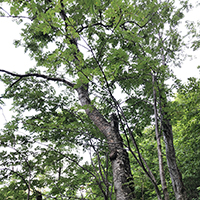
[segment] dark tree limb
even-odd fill
[[[46,80],[61,82],[71,87],[74,87],[75,85],[75,84],[70,82],[65,79],[57,77],[52,77],[42,74],[35,73],[19,74],[11,72],[6,70],[0,69],[0,72],[3,72],[10,75],[15,77],[19,77],[20,78],[9,86],[11,87],[23,78],[30,77],[34,77],[46,79]]]

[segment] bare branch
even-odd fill
[[[6,10],[1,7],[0,8],[2,11],[3,9],[3,13],[4,11],[7,15],[8,16],[0,15],[0,17],[11,18],[24,18],[32,20],[32,18],[25,16],[18,16],[10,15]]]

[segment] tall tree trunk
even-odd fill
[[[175,195],[176,200],[187,200],[186,189],[185,191],[184,185],[182,180],[182,176],[178,168],[176,161],[175,151],[173,141],[173,136],[172,127],[169,119],[163,119],[162,123],[163,133],[166,151],[167,162],[170,175],[172,182],[172,184]]]
[[[109,123],[94,106],[91,105],[91,103],[88,92],[88,85],[84,84],[82,86],[76,89],[80,101],[83,106],[90,106],[85,109],[86,113],[94,124],[98,127],[101,132],[103,133],[107,140],[110,153],[110,158],[112,165],[115,192],[117,200],[130,200],[134,199],[134,194],[133,179],[130,168],[130,163],[127,151],[123,147],[123,142],[118,130],[114,125],[114,122]],[[61,2],[62,9],[60,14],[65,23],[66,31],[68,26],[66,22],[67,20],[67,16],[64,8],[64,4]],[[71,41],[70,39],[71,44],[75,45],[78,53],[79,51],[76,38],[72,37]],[[75,51],[74,56],[74,60],[79,66],[79,60]]]
[[[182,179],[182,176],[178,168],[176,161],[175,151],[173,141],[173,136],[172,127],[170,123],[170,121],[168,117],[168,113],[162,110],[165,109],[167,106],[167,99],[165,91],[164,93],[159,87],[160,99],[160,107],[161,119],[161,123],[163,131],[164,143],[165,141],[166,155],[168,168],[172,182],[173,188],[175,195],[176,200],[187,200],[187,196],[186,193]],[[167,66],[166,57],[165,51],[163,47],[161,47],[161,54],[162,64],[166,66]],[[163,44],[164,41],[162,37],[162,35],[159,31],[158,35],[160,39],[160,40]],[[164,96],[160,95],[163,94],[164,94]]]
[[[95,124],[104,135],[106,137],[108,144],[110,153],[109,155],[112,165],[113,178],[116,197],[117,200],[130,200],[134,199],[134,194],[133,179],[130,168],[130,163],[127,151],[123,148],[123,142],[118,130],[118,123],[115,117],[116,116],[112,116],[111,123],[108,122],[94,106],[92,106],[89,98],[88,89],[88,85],[84,85],[76,89],[77,92],[82,106],[87,106],[89,107],[85,109],[86,113],[94,124]]]
[[[161,183],[164,196],[164,198],[165,200],[169,200],[169,193],[168,193],[164,170],[163,163],[162,149],[160,137],[159,130],[158,120],[157,103],[157,99],[155,85],[156,79],[155,75],[152,74],[153,90],[154,109],[155,121],[155,130],[157,145],[158,156],[159,164],[159,170]]]

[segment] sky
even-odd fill
[[[20,39],[20,30],[22,26],[18,25],[9,18],[0,18],[0,25],[1,29],[0,34],[0,69],[4,69],[9,71],[15,71],[19,73],[23,73],[31,67],[35,66],[34,60],[31,60],[28,54],[24,54],[24,49],[21,47],[15,48],[13,44],[14,39]],[[178,78],[179,78],[186,82],[188,77],[195,77],[199,78],[200,76],[199,70],[197,70],[197,66],[200,65],[200,59],[199,57],[200,51],[196,52],[188,51],[186,53],[193,54],[191,55],[196,56],[196,59],[191,60],[190,58],[186,59],[183,63],[182,68],[174,68],[174,71]],[[5,119],[9,120],[11,115],[11,111],[9,111],[10,107],[10,101],[5,106],[1,106],[0,113],[0,129],[5,122]],[[198,16],[200,16],[199,13],[200,8],[198,8],[187,14],[185,20],[192,20],[196,21]],[[4,94],[5,89],[4,85],[0,81],[0,95]],[[185,31],[184,22],[180,27],[180,31]],[[8,10],[8,6],[6,9]]]

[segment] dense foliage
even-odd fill
[[[182,50],[185,45],[183,38],[178,30],[179,23],[184,18],[184,14],[190,7],[188,1],[180,1],[180,8],[175,7],[174,1],[124,0],[94,0],[87,1],[79,0],[53,0],[25,1],[18,0],[2,2],[0,15],[17,19],[17,23],[22,23],[25,18],[26,22],[21,34],[21,38],[16,38],[14,43],[16,47],[23,46],[25,50],[38,64],[34,67],[28,66],[25,74],[20,74],[1,69],[0,79],[6,86],[6,90],[1,99],[2,105],[8,98],[13,100],[12,106],[13,116],[11,121],[5,124],[0,136],[1,143],[0,160],[0,194],[2,199],[101,199],[109,200],[122,199],[155,199],[176,200],[196,199],[200,198],[198,190],[200,186],[199,178],[200,170],[199,149],[200,143],[199,130],[199,93],[200,87],[199,80],[191,78],[187,85],[182,85],[173,73],[172,67],[181,65]],[[192,46],[195,50],[199,48],[198,34],[194,27],[188,24],[189,34],[193,33],[194,40]],[[174,88],[178,89],[176,98],[173,102],[167,100],[173,96]],[[10,13],[5,12],[3,8],[5,2],[10,4]],[[165,83],[169,80],[174,80],[170,87]]]
[[[199,130],[200,126],[199,121],[200,92],[199,94],[200,86],[200,82],[194,78],[190,78],[187,84],[180,88],[176,99],[173,103],[173,114],[175,143],[177,151],[177,155],[179,164],[183,173],[183,179],[185,183],[187,191],[191,199],[199,199],[199,176],[200,172],[199,147],[200,143]]]

